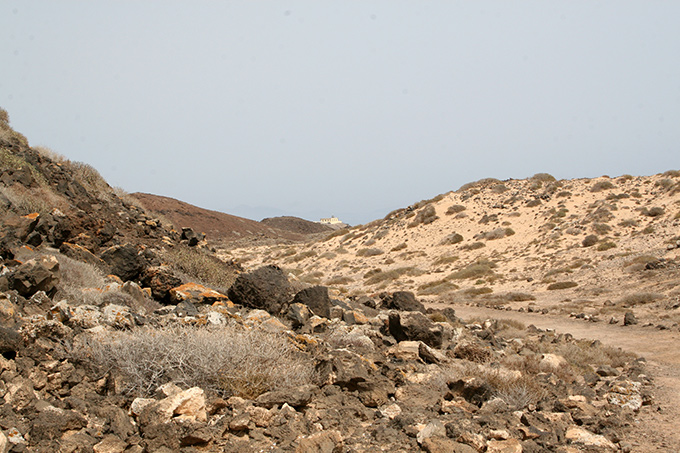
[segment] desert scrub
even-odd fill
[[[464,290],[464,294],[469,295],[467,296],[475,297],[480,295],[489,294],[493,293],[493,292],[492,288],[488,287],[475,287]]]
[[[458,289],[459,287],[451,282],[445,279],[426,283],[419,286],[417,290],[417,294],[421,296],[432,295],[438,295],[450,292]]]
[[[598,244],[596,248],[597,251],[606,251],[617,247],[616,243],[612,241],[606,241]]]
[[[477,241],[472,243],[464,245],[459,248],[462,250],[466,250],[470,251],[475,250],[486,247],[486,245],[482,242]]]
[[[445,215],[451,215],[459,213],[466,210],[465,206],[459,204],[455,204],[455,205],[450,206],[445,213]]]
[[[349,228],[342,228],[329,233],[323,240],[324,242],[333,239],[333,238],[343,236],[349,232]]]
[[[526,206],[529,207],[533,207],[540,206],[542,203],[540,199],[538,198],[534,198],[526,203]]]
[[[597,182],[591,187],[590,192],[600,192],[604,190],[608,190],[613,188],[616,186],[610,181],[606,180],[604,181],[599,181]]]
[[[353,279],[349,277],[345,276],[334,276],[332,277],[326,281],[326,284],[330,286],[339,285],[343,285],[348,284],[353,282]]]
[[[537,299],[534,295],[528,293],[518,292],[509,292],[503,295],[502,294],[502,298],[508,301],[532,301]]]
[[[492,269],[496,267],[496,264],[488,260],[482,259],[467,266],[449,275],[446,279],[470,279],[495,275]]]
[[[369,257],[374,256],[381,255],[385,252],[383,250],[376,248],[364,248],[357,250],[356,255],[356,256],[365,257]]]
[[[124,390],[128,394],[149,396],[161,385],[172,382],[184,388],[196,386],[213,391],[225,397],[236,396],[251,399],[271,390],[283,390],[310,383],[313,377],[313,364],[308,356],[296,350],[286,336],[257,329],[247,329],[234,323],[223,327],[195,327],[184,325],[174,325],[162,327],[143,327],[124,332],[105,332],[78,336],[74,345],[74,354],[76,359],[90,364],[103,375],[110,370],[121,378]]]
[[[90,165],[82,162],[70,162],[69,165],[73,173],[74,179],[86,189],[94,195],[99,195],[110,192],[111,188],[98,171]]]
[[[422,275],[423,271],[413,267],[403,267],[394,269],[386,271],[378,270],[374,272],[370,271],[364,275],[365,280],[365,284],[373,285],[389,281],[394,281],[405,275],[410,276],[415,276]]]
[[[182,277],[186,280],[192,280],[195,282],[219,291],[225,293],[234,282],[236,278],[236,269],[232,266],[205,252],[200,249],[184,247],[176,247],[162,253],[162,258]]]
[[[463,241],[464,240],[463,236],[458,233],[451,233],[446,236],[441,240],[439,244],[442,245],[452,245],[457,244]]]
[[[665,211],[662,207],[654,207],[650,208],[642,208],[641,210],[641,214],[645,216],[652,217],[657,217],[662,215],[666,212]]]
[[[288,263],[296,263],[301,261],[305,259],[315,257],[317,254],[317,252],[313,250],[308,250],[306,251],[302,251],[296,254],[289,257],[285,260]]]
[[[536,173],[530,178],[529,179],[534,182],[555,182],[556,178],[550,174],[548,173]]]
[[[429,224],[433,222],[439,218],[436,214],[435,208],[431,205],[427,205],[418,212],[415,217],[413,221],[408,224],[408,227],[415,227],[421,224],[425,225]]]
[[[60,208],[65,209],[68,205],[66,201],[47,188],[41,186],[29,188],[16,184],[10,187],[0,186],[0,196],[4,196],[5,200],[3,204],[8,203],[0,209],[5,210],[11,210],[20,215],[25,215],[37,212],[42,215],[49,214],[56,208]]]
[[[404,242],[401,243],[395,246],[390,250],[393,251],[395,251],[394,252],[403,250],[407,248],[407,244]]]
[[[442,255],[434,261],[432,262],[432,266],[438,266],[452,263],[458,260],[459,258],[458,256],[452,255]]]
[[[662,296],[661,294],[652,292],[638,292],[630,294],[624,296],[619,300],[619,304],[625,307],[630,307],[638,305],[642,305],[650,303],[655,301],[661,298]]]
[[[598,236],[596,235],[588,235],[583,239],[582,244],[583,247],[590,247],[596,244],[599,240]]]
[[[471,189],[477,189],[495,184],[502,182],[495,178],[485,178],[477,181],[467,183],[462,185],[456,192],[462,192],[471,191]],[[478,193],[478,189],[473,192]]]
[[[494,240],[501,239],[508,236],[514,235],[515,231],[511,228],[507,227],[507,228],[500,227],[488,232],[481,233],[478,238],[479,239],[490,240]]]
[[[506,184],[500,183],[492,186],[490,190],[493,193],[500,194],[505,192],[510,189],[505,185]]]
[[[578,286],[577,282],[571,281],[565,281],[563,282],[556,282],[548,285],[547,289],[552,291],[553,290],[559,290],[572,288]]]
[[[605,235],[611,232],[612,228],[608,225],[604,223],[594,223],[592,226],[593,231],[598,235]]]

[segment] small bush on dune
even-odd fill
[[[620,304],[624,306],[630,306],[641,305],[653,302],[663,297],[660,294],[652,292],[638,292],[636,293],[629,294],[621,298]]]
[[[144,327],[125,332],[107,332],[80,336],[74,350],[78,351],[76,358],[89,363],[103,373],[112,370],[120,376],[126,393],[144,395],[151,395],[158,386],[171,382],[183,387],[199,386],[227,397],[236,396],[251,399],[271,390],[283,390],[312,382],[313,367],[309,358],[296,350],[285,336],[254,329],[246,329],[237,325],[212,328],[176,325],[163,327]]]
[[[427,205],[417,213],[413,221],[407,225],[410,227],[415,227],[421,224],[425,225],[429,224],[433,222],[439,218],[436,214],[435,208],[431,205]]]
[[[359,249],[356,253],[357,256],[366,257],[368,257],[380,255],[384,253],[383,250],[376,248],[362,248],[364,249]]]
[[[464,240],[463,236],[457,233],[451,233],[443,238],[440,243],[440,245],[452,245],[457,244],[463,241]]]
[[[606,181],[599,181],[594,184],[589,191],[594,192],[600,192],[604,190],[608,190],[613,188],[616,186],[610,181],[604,180]]]
[[[466,210],[466,207],[462,205],[457,204],[449,207],[445,213],[445,215],[451,215],[459,213]]]
[[[446,278],[451,279],[465,279],[480,278],[486,276],[493,275],[494,273],[492,269],[496,267],[495,263],[485,260],[481,260],[471,264],[466,267],[455,272],[451,274]]]
[[[552,182],[557,181],[555,177],[548,173],[536,173],[529,179],[532,181],[548,182]]]
[[[558,282],[550,284],[547,288],[549,290],[559,290],[571,288],[578,286],[579,285],[575,282],[571,281],[568,281],[564,282]]]

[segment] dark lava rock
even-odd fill
[[[287,306],[291,299],[292,288],[287,278],[281,269],[277,266],[269,265],[258,269],[253,272],[239,275],[234,283],[228,290],[228,297],[235,303],[253,308],[262,309],[277,316],[283,308]]]
[[[420,312],[414,312],[400,313],[396,312],[390,312],[388,322],[389,333],[398,341],[421,341],[431,347],[440,348],[443,343],[443,334],[444,330],[442,326],[432,321]]]
[[[181,279],[175,276],[171,269],[166,266],[148,267],[143,273],[141,277],[141,283],[145,286],[150,288],[153,296],[157,301],[170,302],[170,290],[181,285],[182,283]]]
[[[43,291],[51,297],[57,290],[56,286],[60,279],[59,268],[59,264],[55,257],[49,256],[45,256],[36,260],[31,260],[20,266],[8,277],[9,287],[16,290],[22,297],[30,297],[38,291]]]
[[[399,291],[389,295],[385,295],[382,299],[383,308],[404,311],[418,311],[422,313],[427,313],[424,305],[417,300],[412,292],[404,291]]]
[[[293,303],[300,303],[307,306],[315,315],[327,318],[330,318],[330,310],[331,302],[328,293],[328,288],[323,286],[315,286],[310,288],[306,288],[297,293],[293,299]]]
[[[100,258],[109,265],[111,269],[111,273],[119,277],[124,281],[133,280],[139,276],[143,269],[143,262],[138,253],[137,248],[130,244],[113,246],[105,250],[100,254]]]

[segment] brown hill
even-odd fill
[[[330,233],[335,229],[327,225],[306,220],[301,218],[290,216],[280,216],[282,217],[267,218],[263,219],[261,223],[268,226],[279,229],[305,235],[323,233]]]
[[[168,197],[144,193],[132,194],[148,210],[160,214],[174,224],[175,228],[189,227],[198,232],[204,232],[209,240],[226,241],[232,241],[248,237],[257,236],[276,239],[297,240],[304,239],[304,234],[286,229],[280,229],[273,225],[268,225],[252,220],[198,207],[185,202]]]

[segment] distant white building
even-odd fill
[[[337,218],[338,217],[333,216],[329,218],[321,218],[319,222],[319,223],[324,224],[332,225],[344,223]]]

